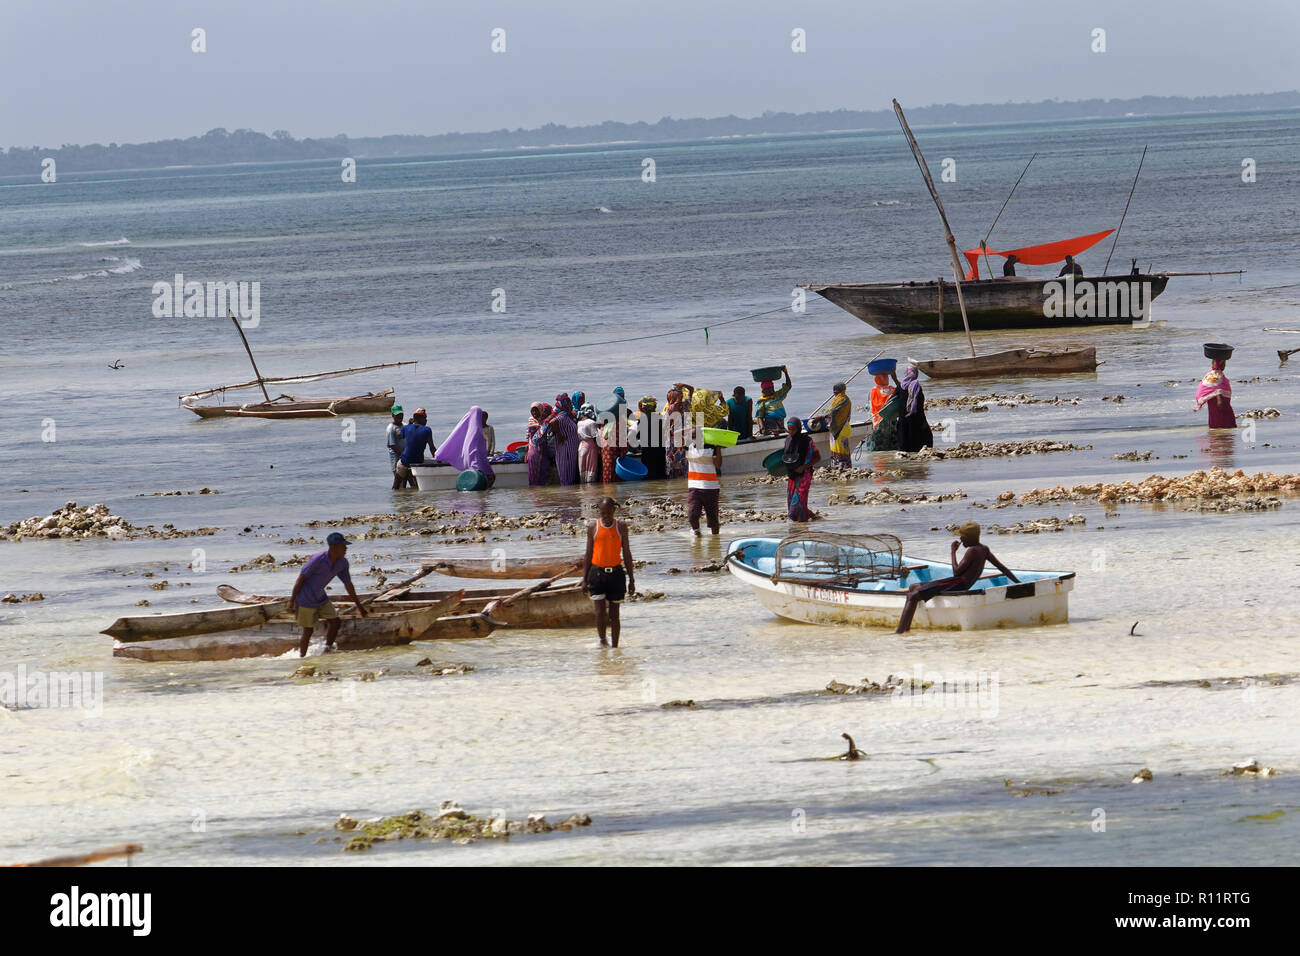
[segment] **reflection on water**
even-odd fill
[[[1237,431],[1232,429],[1209,429],[1206,433],[1198,436],[1197,441],[1201,461],[1205,467],[1216,466],[1230,471],[1235,469],[1235,453],[1237,446]]]

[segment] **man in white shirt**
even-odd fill
[[[720,486],[719,478],[722,454],[720,446],[705,445],[699,428],[695,428],[692,433],[686,456],[688,477],[688,520],[695,535],[700,536],[700,517],[703,512],[712,535],[718,535],[720,526],[719,514]]]

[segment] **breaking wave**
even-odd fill
[[[115,246],[130,245],[130,240],[124,237],[115,240],[96,242],[83,242],[78,244],[83,247],[98,247]]]

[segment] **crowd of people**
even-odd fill
[[[786,473],[789,517],[796,522],[817,519],[808,499],[814,474],[823,456],[808,428],[829,430],[830,463],[844,467],[853,465],[853,404],[844,381],[835,385],[824,417],[807,421],[787,415],[785,404],[793,386],[788,368],[780,366],[781,378],[761,381],[757,400],[738,385],[726,399],[721,391],[675,382],[668,390],[662,408],[655,396],[645,395],[633,406],[620,386],[595,406],[583,390],[557,394],[553,402],[532,403],[525,438],[500,451],[486,411],[473,406],[439,449],[428,426],[425,409],[418,408],[405,425],[402,406],[394,405],[386,437],[395,489],[418,486],[412,467],[434,461],[482,473],[489,488],[494,479],[493,464],[526,463],[529,486],[617,482],[631,454],[637,459],[646,480],[687,478],[689,523],[698,535],[702,517],[712,533],[717,533],[722,449],[703,440],[703,427],[735,431],[739,442],[782,435],[781,459]],[[871,413],[870,433],[860,445],[866,451],[898,450],[917,451],[933,442],[916,368],[908,366],[901,380],[893,370],[877,375],[865,410]]]

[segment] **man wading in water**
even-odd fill
[[[301,657],[305,657],[315,625],[322,621],[326,622],[326,652],[333,651],[341,622],[333,605],[326,593],[326,587],[336,576],[343,582],[349,596],[354,602],[361,617],[366,617],[366,612],[354,589],[349,572],[349,564],[345,556],[348,543],[342,534],[334,532],[327,536],[328,549],[309,558],[303,567],[291,593],[289,610],[296,613],[296,621],[303,629],[299,648]]]
[[[959,540],[967,549],[959,564],[957,559],[958,541],[953,541],[951,547],[952,577],[921,583],[914,584],[908,589],[906,603],[895,633],[903,633],[909,630],[919,604],[945,591],[968,590],[978,581],[983,573],[986,562],[990,562],[1014,582],[1019,583],[1018,578],[998,560],[987,546],[979,543],[980,527],[977,522],[967,522],[958,529]]]
[[[594,603],[597,629],[601,646],[607,646],[606,636],[607,624],[610,632],[609,646],[618,648],[620,633],[620,604],[627,594],[635,594],[634,569],[627,528],[624,522],[615,519],[616,501],[606,496],[599,504],[599,519],[588,523],[586,548],[583,565],[583,591],[588,593]]]

